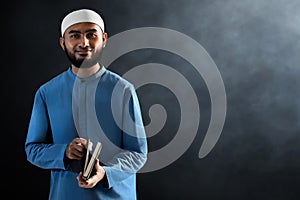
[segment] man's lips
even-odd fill
[[[79,53],[88,53],[92,51],[93,50],[77,50],[74,52]]]
[[[81,56],[86,56],[92,52],[92,50],[75,50],[75,53]]]

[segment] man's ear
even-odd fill
[[[106,32],[102,34],[103,43],[103,47],[105,47],[107,41],[108,35]]]
[[[64,42],[64,38],[62,37],[61,36],[59,40],[61,48],[64,50],[65,50]]]

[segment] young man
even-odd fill
[[[132,84],[107,69],[99,63],[100,57],[108,37],[104,29],[104,22],[100,15],[91,9],[81,9],[69,13],[63,20],[61,24],[61,33],[60,44],[72,64],[68,69],[42,85],[37,91],[35,97],[25,145],[25,149],[28,161],[41,168],[51,170],[51,178],[49,200],[61,200],[65,199],[76,200],[102,199],[106,200],[113,199],[132,200],[136,199],[136,173],[145,164],[147,157],[147,141],[142,119],[140,107],[136,92]],[[82,176],[86,151],[93,152],[93,148],[97,142],[101,142],[103,147],[101,152],[95,163],[93,172],[88,180],[84,180]],[[89,139],[93,144],[92,148],[87,150],[87,143]]]

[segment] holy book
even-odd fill
[[[102,144],[101,142],[97,142],[97,143],[94,150],[93,151],[93,152],[90,156],[90,151],[92,148],[92,142],[89,140],[88,139],[86,155],[85,160],[82,176],[83,179],[86,180],[90,177],[94,168],[94,167],[96,160],[100,154],[102,148]]]

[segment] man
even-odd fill
[[[49,199],[58,200],[71,199],[69,200],[110,199],[133,200],[137,198],[136,193],[136,174],[145,164],[147,156],[147,145],[138,98],[133,85],[116,74],[110,71],[100,64],[101,53],[107,41],[108,36],[104,29],[104,22],[100,15],[91,9],[80,9],[67,14],[61,24],[61,31],[60,44],[72,64],[69,68],[44,84],[37,91],[35,97],[25,145],[25,149],[28,161],[41,168],[51,170],[51,177]],[[87,149],[87,140],[91,140],[94,145],[99,141],[103,145],[102,150],[94,165],[94,171],[88,180],[82,179],[82,174],[86,151],[92,152],[93,148]]]

